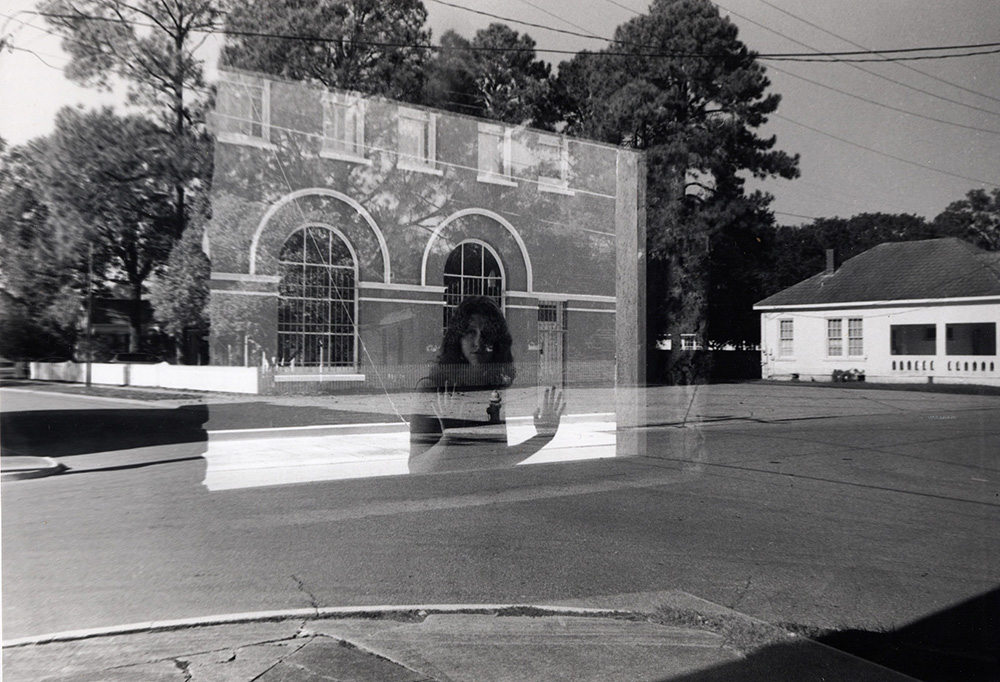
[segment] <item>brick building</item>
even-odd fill
[[[242,72],[223,72],[220,79],[213,125],[217,136],[212,217],[204,239],[212,264],[210,308],[212,364],[266,365],[277,383],[333,386],[362,382],[375,386],[412,381],[408,367],[422,367],[434,359],[449,311],[466,295],[487,295],[500,303],[511,329],[519,376],[548,383],[613,382],[615,361],[616,234],[638,230],[636,153],[590,141]]]

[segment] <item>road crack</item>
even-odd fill
[[[299,590],[308,597],[310,606],[317,612],[318,617],[319,607],[320,609],[318,601],[314,594],[307,589],[304,582],[296,574],[292,574],[292,578],[295,582]]]
[[[173,659],[175,666],[183,673],[185,682],[192,682],[193,677],[190,671],[190,661],[185,660],[178,658]]]

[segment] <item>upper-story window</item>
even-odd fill
[[[516,185],[512,178],[512,142],[511,131],[500,125],[480,123],[478,127],[478,181],[509,185]]]
[[[259,78],[240,74],[227,74],[226,79],[227,86],[220,94],[217,105],[216,112],[218,127],[218,137],[220,141],[258,146],[270,145],[270,82]]]
[[[543,191],[560,190],[568,190],[569,164],[569,158],[568,139],[560,136],[539,134],[536,150],[539,189]]]
[[[364,117],[365,111],[364,102],[360,97],[337,93],[327,93],[323,101],[323,129],[322,152],[323,156],[353,160],[361,160],[365,159],[364,130]]]
[[[398,153],[399,157],[397,165],[401,169],[440,173],[436,166],[436,127],[437,115],[429,112],[404,107],[400,107],[398,111]]]

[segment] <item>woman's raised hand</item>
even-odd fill
[[[540,405],[534,414],[534,424],[538,435],[554,436],[558,428],[565,406],[563,394],[554,387],[546,388]]]
[[[442,423],[442,429],[446,417],[454,418],[456,412],[458,401],[458,386],[453,381],[449,387],[449,382],[445,380],[443,386],[438,389],[436,397],[432,404],[437,417]]]

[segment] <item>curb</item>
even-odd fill
[[[68,470],[67,466],[49,457],[19,456],[8,456],[7,460],[28,460],[19,465],[15,464],[9,468],[4,468],[0,459],[0,480],[5,481],[25,480],[45,477],[61,473]]]
[[[75,641],[95,638],[176,630],[188,628],[298,619],[317,619],[343,617],[361,617],[394,613],[416,613],[422,615],[475,614],[480,613],[485,614],[503,611],[528,610],[539,616],[573,615],[595,617],[621,617],[637,615],[631,611],[613,609],[509,603],[511,604],[439,604],[304,608],[215,615],[172,620],[143,622],[121,625],[68,631],[4,640],[0,645],[5,649]]]

